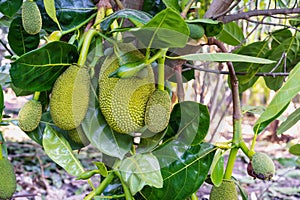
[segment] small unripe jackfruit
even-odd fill
[[[90,142],[86,136],[81,126],[80,126],[75,129],[70,130],[68,134],[71,141],[83,147],[89,145],[90,143]]]
[[[119,68],[119,61],[117,56],[114,54],[109,57],[108,56],[102,65],[99,77],[99,102],[101,111],[110,127],[117,132],[126,134],[131,133],[140,129],[145,126],[144,119],[147,102],[152,93],[155,89],[153,71],[150,65],[146,66],[142,71],[143,75],[142,77],[134,76],[127,78],[117,78],[113,77],[109,78],[110,74]],[[129,63],[138,61],[143,59],[143,54],[134,48],[134,50],[128,46],[128,49],[122,49],[124,53],[130,51],[129,53],[125,53],[126,61]],[[124,46],[120,46],[121,49]]]
[[[275,167],[274,163],[270,157],[266,154],[264,153],[258,152],[253,155],[251,163],[252,163],[252,167],[253,173],[254,174],[256,178],[264,180],[269,180],[274,176],[275,172]]]
[[[13,195],[15,193],[16,187],[16,177],[15,175],[13,166],[9,160],[5,158],[4,158],[0,160],[0,199],[10,199]]]
[[[189,23],[187,24],[190,31],[190,32],[189,36],[193,39],[197,39],[195,40],[202,38],[204,34],[205,31],[203,27],[199,24],[192,24]]]
[[[29,34],[34,35],[40,32],[40,31],[42,27],[42,20],[40,11],[35,1],[31,0],[26,0],[22,5],[22,24],[25,31]]]
[[[223,180],[220,186],[219,187],[213,186],[210,193],[210,200],[238,200],[238,194],[236,188],[236,187],[233,180]]]
[[[31,100],[27,102],[26,102],[24,106],[21,109],[18,115],[18,124],[21,129],[26,132],[29,132],[35,130],[38,126],[41,119],[42,113],[42,106],[40,102],[35,100]]]
[[[167,126],[170,118],[171,108],[171,101],[169,95],[166,91],[158,90],[158,89],[153,92],[148,101],[146,109],[145,118],[145,123],[150,131],[156,133],[163,131]]]
[[[89,102],[90,86],[90,79],[88,70],[84,67],[80,67],[75,65],[71,65],[66,71],[61,74],[55,82],[52,92],[50,102],[50,112],[52,119],[56,126],[64,130],[71,130],[77,128],[85,117],[88,107]]]

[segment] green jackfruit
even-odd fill
[[[223,180],[220,186],[219,187],[213,186],[210,193],[210,200],[238,200],[238,195],[234,181],[230,180]]]
[[[187,24],[190,31],[190,32],[189,36],[193,39],[197,39],[195,40],[202,38],[204,34],[205,30],[204,29],[201,25],[197,24],[191,24],[189,23]]]
[[[34,35],[40,32],[40,31],[42,27],[42,20],[40,11],[35,1],[30,0],[26,0],[22,5],[22,24],[25,31],[29,34]]]
[[[108,57],[107,57],[102,66],[99,77],[99,102],[101,111],[110,127],[117,132],[126,134],[136,131],[145,126],[144,119],[147,102],[152,93],[155,89],[154,78],[152,67],[148,65],[134,76],[127,78],[117,78],[113,77],[109,78],[110,74],[118,69],[120,67],[118,57],[114,54]],[[143,59],[143,54],[129,45],[125,46],[120,46],[123,52],[128,52],[121,55],[122,59],[129,63],[138,61]],[[140,72],[144,76],[139,76]]]
[[[41,119],[42,113],[42,106],[40,102],[35,100],[31,100],[27,102],[26,102],[24,106],[21,109],[18,115],[18,124],[21,129],[26,132],[29,132],[35,130],[38,126]]]
[[[270,157],[266,154],[264,153],[258,152],[253,155],[251,163],[252,163],[252,167],[253,173],[254,174],[256,178],[264,180],[269,180],[274,176],[275,172],[275,167],[274,163]]]
[[[0,199],[10,199],[13,195],[15,193],[16,187],[16,177],[14,172],[14,168],[10,161],[8,159],[4,158],[0,160]]]
[[[71,65],[66,71],[61,74],[55,82],[52,92],[50,102],[50,112],[52,119],[56,126],[64,130],[71,130],[77,128],[85,117],[88,107],[89,102],[90,86],[90,78],[88,70],[84,67],[80,67],[75,65]]]
[[[70,130],[68,134],[71,141],[83,147],[89,145],[90,143],[90,142],[86,136],[81,126],[80,126],[75,129]]]
[[[163,131],[167,126],[170,118],[171,108],[171,101],[169,95],[166,91],[158,90],[157,88],[152,94],[147,104],[145,116],[145,123],[150,131],[156,133]]]

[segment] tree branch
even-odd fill
[[[204,18],[213,18],[219,14],[224,12],[227,11],[231,4],[232,4],[233,0],[213,0],[213,1],[207,11],[204,16]]]
[[[277,9],[259,10],[253,10],[248,12],[244,12],[235,14],[227,15],[219,17],[218,20],[224,22],[222,23],[227,23],[238,20],[243,19],[247,19],[254,16],[269,16],[281,14],[285,15],[292,14],[299,14],[300,12],[300,8],[292,8],[288,9],[284,8],[285,9]]]

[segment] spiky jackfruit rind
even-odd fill
[[[64,130],[71,130],[77,128],[85,117],[88,107],[89,102],[90,86],[90,78],[89,73],[87,68],[74,65],[71,65],[66,71],[61,74],[55,82],[52,92],[50,100],[50,113],[53,121],[56,126]]]
[[[73,129],[69,131],[68,132],[69,139],[76,144],[83,147],[89,145],[90,143],[90,142],[86,136],[81,126],[80,126],[75,129]]]
[[[117,56],[114,54],[109,57],[107,57],[102,66],[99,77],[99,102],[101,111],[110,127],[117,132],[127,134],[138,130],[144,127],[144,119],[147,102],[153,91],[155,90],[154,77],[153,71],[150,65],[146,66],[143,71],[147,75],[142,77],[134,76],[126,79],[118,78],[109,78],[110,74],[119,68],[119,61]],[[120,47],[124,53],[123,57],[123,61],[132,62],[143,59],[143,54],[137,50],[132,48],[129,46],[120,46]]]
[[[252,157],[252,162],[251,160],[253,173],[254,174],[256,178],[264,180],[269,180],[274,176],[275,172],[275,167],[274,163],[270,157],[266,154],[265,153],[257,152]]]
[[[40,11],[35,1],[30,0],[26,0],[22,5],[22,24],[25,31],[29,34],[34,35],[40,32],[40,31],[42,27],[42,19]]]
[[[223,180],[220,186],[219,187],[213,186],[210,193],[210,200],[238,200],[238,195],[235,184],[233,180]]]
[[[0,160],[0,199],[9,199],[12,197],[16,190],[16,177],[14,172],[14,168],[10,161],[6,158],[4,158]]]
[[[163,131],[167,126],[170,118],[171,108],[171,100],[167,91],[158,90],[158,89],[153,92],[148,101],[147,104],[145,115],[145,123],[148,129],[152,132],[157,133]]]
[[[39,101],[33,100],[29,100],[31,101],[26,102],[19,112],[18,117],[18,124],[22,131],[29,132],[35,130],[38,126],[40,122],[42,114],[42,105]]]

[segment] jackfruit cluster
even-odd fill
[[[31,100],[27,102],[26,102],[24,106],[21,109],[18,115],[18,124],[21,129],[26,132],[29,132],[35,130],[38,126],[40,122],[42,114],[42,106],[40,102],[35,100]]]
[[[70,140],[76,144],[83,147],[89,145],[90,143],[90,142],[84,132],[84,131],[81,126],[80,126],[75,129],[70,130],[68,134]]]
[[[35,1],[31,0],[26,0],[22,5],[22,24],[25,31],[29,34],[34,35],[40,32],[40,31],[42,27],[42,19],[40,11]]]
[[[210,200],[238,200],[238,195],[235,184],[233,180],[228,180],[224,179],[219,187],[213,186],[210,193]]]
[[[84,118],[86,114],[88,108],[90,91],[90,78],[89,73],[87,68],[74,65],[71,65],[66,71],[61,74],[55,82],[53,87],[51,96],[50,101],[50,113],[53,121],[56,126],[64,130],[69,130],[76,129],[80,124]]]
[[[99,102],[101,111],[110,127],[117,132],[126,134],[134,132],[146,126],[144,120],[145,116],[145,112],[148,100],[155,89],[155,82],[152,68],[149,64],[142,70],[143,76],[139,76],[139,75],[126,78],[117,78],[113,77],[109,78],[109,75],[118,69],[120,65],[117,54],[113,54],[107,58],[102,65],[99,77]],[[135,62],[144,58],[143,54],[137,50],[127,47],[120,46],[124,53],[123,57],[126,57],[126,62]]]
[[[274,176],[275,172],[275,167],[274,163],[270,157],[266,154],[265,153],[257,152],[252,157],[252,161],[251,161],[253,173],[256,178],[264,180],[269,180]]]
[[[171,101],[169,95],[166,91],[158,90],[158,89],[153,92],[148,101],[147,104],[145,115],[145,124],[150,131],[156,133],[163,131],[167,126],[170,118],[171,108]]]
[[[1,160],[0,158],[0,199],[9,199],[12,197],[16,190],[16,177],[15,175],[13,166],[10,161],[6,158],[2,158]]]

